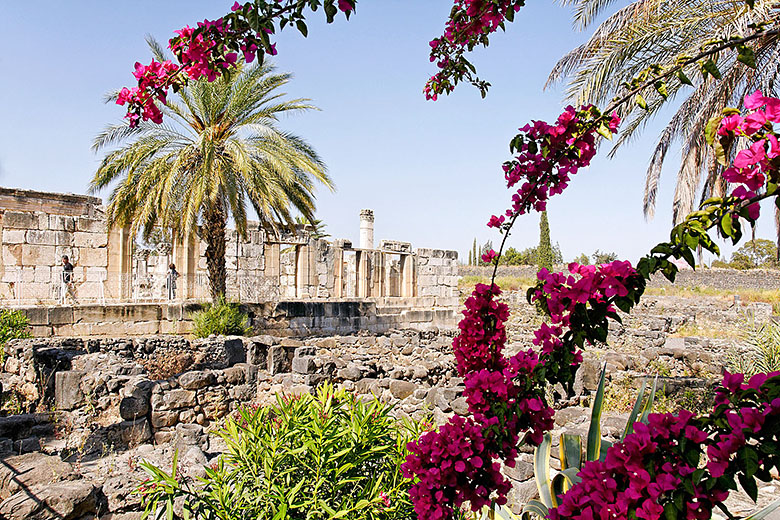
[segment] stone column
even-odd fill
[[[360,238],[359,245],[360,249],[374,249],[374,214],[372,210],[368,209],[364,209],[360,211]]]
[[[334,260],[333,264],[334,282],[334,289],[333,296],[336,298],[342,298],[344,294],[344,248],[334,244]]]
[[[296,247],[296,275],[295,279],[296,289],[296,298],[307,298],[311,296],[309,292],[309,272],[310,268],[309,263],[309,245],[300,245]]]
[[[416,296],[416,276],[415,255],[402,255],[400,269],[401,273],[400,290],[400,296],[405,297],[412,297]]]
[[[173,258],[177,270],[180,274],[180,278],[177,283],[177,299],[185,300],[196,297],[197,275],[197,270],[199,255],[199,246],[197,238],[194,233],[190,237],[174,243]]]
[[[108,234],[108,254],[107,277],[105,284],[105,298],[111,300],[128,301],[131,297],[132,254],[133,240],[129,227],[123,228],[112,228]]]

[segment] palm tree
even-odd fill
[[[567,97],[570,102],[604,105],[619,92],[623,83],[632,79],[653,63],[671,67],[679,55],[695,56],[705,42],[716,37],[745,36],[751,33],[750,24],[777,20],[780,15],[777,4],[766,0],[756,0],[752,10],[743,0],[636,0],[627,6],[616,11],[597,27],[589,40],[566,55],[557,63],[550,75],[547,84],[568,79]],[[756,40],[753,46],[756,68],[750,68],[737,60],[738,52],[722,54],[717,64],[723,79],[716,81],[711,77],[704,79],[694,65],[684,72],[694,83],[690,90],[677,77],[667,84],[668,98],[680,97],[680,105],[660,135],[647,170],[644,197],[644,211],[647,219],[654,216],[660,174],[669,149],[675,141],[681,143],[682,155],[673,203],[672,220],[675,225],[694,209],[697,200],[725,194],[727,188],[712,150],[704,141],[704,130],[709,119],[719,113],[724,106],[740,106],[745,95],[761,88],[765,95],[780,93],[775,81],[780,69],[780,47],[777,35]],[[647,110],[634,106],[624,109],[622,115],[626,120],[610,156],[623,144],[637,136],[664,104],[664,97],[654,92],[646,96]],[[573,6],[575,28],[586,29],[612,4],[614,0],[561,0],[563,4]]]
[[[92,192],[114,185],[107,209],[108,225],[129,226],[133,234],[141,232],[148,237],[156,226],[169,227],[178,239],[198,232],[207,245],[206,254],[211,296],[215,302],[226,293],[225,234],[228,217],[232,217],[239,235],[246,238],[248,201],[254,209],[262,226],[273,233],[283,229],[295,230],[294,209],[311,221],[315,216],[315,180],[332,190],[333,184],[320,157],[302,138],[278,129],[280,115],[316,109],[305,99],[284,99],[285,94],[279,91],[291,78],[290,74],[276,72],[274,67],[267,64],[239,67],[237,71],[214,82],[192,81],[161,107],[168,124],[141,123],[135,129],[124,123],[109,126],[94,139],[93,150],[116,148],[108,151],[89,186]],[[149,41],[157,60],[164,60],[163,51],[155,41]]]
[[[312,220],[299,216],[295,220],[298,227],[305,229],[308,225],[309,229],[309,236],[313,239],[322,239],[330,237],[330,234],[326,233],[325,229],[327,225],[321,219],[314,219]]]

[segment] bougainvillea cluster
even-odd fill
[[[456,84],[464,78],[471,78],[475,68],[463,57],[464,51],[471,51],[477,45],[487,45],[489,35],[503,27],[507,19],[513,19],[514,15],[524,4],[526,0],[456,0],[446,25],[443,36],[430,40],[430,61],[435,62],[440,71],[431,77],[425,85],[424,92],[427,99],[436,101],[439,94],[448,94],[454,89]]]
[[[732,191],[731,195],[740,199],[748,199],[756,196],[757,191],[763,188],[768,178],[774,175],[773,182],[777,182],[777,167],[773,162],[780,154],[780,145],[772,127],[772,123],[780,122],[780,100],[764,96],[760,90],[744,98],[744,106],[749,112],[743,117],[737,110],[730,110],[720,122],[717,133],[728,145],[740,136],[753,142],[748,148],[738,151],[732,165],[723,172],[723,177],[727,182],[739,185]],[[759,217],[760,208],[757,203],[749,206],[749,215],[754,220]]]
[[[552,323],[570,326],[570,318],[577,304],[584,304],[590,302],[604,302],[615,296],[623,297],[628,295],[629,281],[639,276],[630,262],[617,260],[610,263],[595,265],[583,265],[573,262],[568,265],[569,274],[559,273],[552,273],[543,268],[536,274],[540,284],[534,293],[533,300],[539,300],[544,299]],[[614,310],[608,306],[608,310]]]
[[[533,210],[544,211],[549,198],[562,192],[568,185],[572,176],[582,168],[587,167],[596,152],[596,133],[607,131],[616,134],[620,121],[615,113],[610,117],[608,123],[602,125],[595,122],[600,119],[600,115],[593,106],[583,106],[578,110],[569,105],[553,125],[540,121],[534,121],[520,129],[521,133],[512,140],[512,147],[517,150],[517,156],[511,161],[504,163],[503,168],[508,189],[512,189],[519,185],[512,197],[512,206],[504,213],[510,219]],[[504,223],[505,217],[493,215],[488,223],[489,227],[500,228]]]
[[[506,502],[507,486],[491,472],[474,472],[464,475],[457,470],[466,466],[457,463],[475,456],[492,467],[503,463],[514,467],[521,433],[528,444],[538,445],[553,426],[553,411],[545,397],[545,386],[551,382],[571,382],[582,359],[570,335],[565,334],[578,304],[603,301],[613,296],[628,294],[626,286],[637,274],[626,261],[598,266],[570,265],[571,275],[540,273],[539,299],[556,303],[554,325],[543,323],[535,333],[534,343],[538,351],[531,349],[507,358],[502,352],[507,338],[504,324],[509,316],[507,305],[496,300],[502,291],[495,285],[478,284],[465,303],[464,317],[459,324],[460,334],[452,341],[459,374],[464,378],[464,393],[471,415],[468,421],[456,417],[438,431],[429,432],[408,446],[410,453],[404,466],[405,475],[419,479],[410,492],[420,518],[451,519],[457,507],[467,500],[475,511],[493,500],[501,505]],[[478,448],[458,449],[461,434],[478,440]],[[468,432],[456,434],[452,428],[466,427]],[[471,494],[479,489],[476,498]]]
[[[131,127],[136,127],[141,120],[150,120],[158,124],[162,122],[162,112],[156,103],[165,104],[167,95],[171,87],[175,92],[189,81],[204,78],[211,82],[221,76],[226,70],[236,66],[241,56],[246,63],[252,63],[257,57],[261,62],[265,54],[274,55],[278,52],[269,37],[275,33],[275,20],[283,15],[302,11],[307,4],[294,0],[257,0],[243,4],[235,2],[230,13],[216,20],[203,20],[194,28],[187,26],[175,32],[176,36],[169,41],[169,47],[180,64],[175,64],[170,61],[158,62],[154,59],[147,67],[136,62],[134,73],[138,86],[131,88],[123,88],[116,102],[120,105],[128,105],[126,117]],[[339,10],[348,14],[355,9],[355,0],[336,0],[333,11]],[[307,31],[301,14],[295,24],[303,32]],[[325,5],[326,14],[331,5]],[[329,22],[334,14],[328,13]],[[292,22],[292,17],[285,22]]]
[[[559,507],[550,511],[549,519],[592,520],[602,518],[638,518],[649,520],[668,518],[710,519],[715,507],[722,503],[736,487],[736,478],[755,499],[756,487],[754,477],[767,481],[771,478],[769,469],[778,466],[778,416],[780,412],[780,372],[755,375],[746,385],[742,374],[727,374],[718,390],[714,411],[699,417],[684,409],[677,414],[649,414],[647,424],[635,424],[633,433],[617,444],[609,448],[603,461],[588,462],[578,474],[581,481],[564,494]]]
[[[683,410],[679,415],[667,414],[649,414],[648,424],[636,424],[632,435],[627,436],[625,440],[607,450],[606,458],[602,461],[587,462],[577,476],[583,479],[566,493],[559,507],[550,511],[550,520],[574,519],[629,518],[634,511],[637,519],[660,519],[664,512],[664,499],[672,492],[681,488],[683,480],[693,476],[698,464],[687,457],[688,451],[701,451],[701,443],[708,437],[697,425],[693,414]],[[695,491],[697,502],[688,504],[690,512],[685,518],[709,518],[714,503],[727,497],[719,491],[707,492],[697,484]],[[687,443],[677,442],[681,438],[686,438]]]

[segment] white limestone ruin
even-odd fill
[[[175,300],[180,303],[206,301],[209,294],[204,242],[196,236],[173,244],[159,244],[153,249],[139,248],[128,229],[118,228],[108,229],[102,200],[89,196],[0,188],[0,304],[6,306],[49,306],[63,303],[63,292],[61,258],[66,254],[74,265],[73,286],[76,305],[134,303],[159,303],[168,301],[165,277],[169,263],[174,263],[179,273]],[[304,228],[296,234],[272,235],[250,221],[246,239],[241,239],[235,230],[229,230],[227,240],[227,291],[229,299],[245,303],[277,302],[284,300],[304,300],[379,299],[390,308],[392,299],[403,299],[402,308],[455,309],[457,305],[457,252],[422,248],[413,251],[410,243],[384,240],[374,249],[373,211],[363,209],[360,213],[360,246],[355,248],[349,240],[314,239]]]

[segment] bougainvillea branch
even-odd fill
[[[546,399],[545,386],[560,383],[570,390],[585,346],[607,339],[609,320],[621,320],[617,310],[628,312],[639,300],[652,274],[661,273],[673,282],[678,269],[672,259],[682,259],[694,266],[693,251],[700,246],[717,254],[719,248],[707,232],[713,228],[736,244],[741,238],[741,220],[753,224],[759,215],[759,201],[773,196],[778,204],[780,146],[772,124],[780,121],[780,101],[757,92],[745,99],[746,114],[730,108],[709,123],[706,136],[724,167],[723,180],[737,185],[726,197],[710,199],[672,230],[669,241],[658,245],[635,266],[619,261],[597,266],[568,265],[568,273],[539,272],[537,285],[529,289],[528,299],[539,304],[551,318],[534,332],[533,348],[505,357],[507,306],[499,300],[502,291],[493,283],[507,237],[520,215],[545,209],[548,198],[561,193],[580,169],[588,165],[596,152],[598,136],[609,137],[619,129],[618,110],[632,101],[642,107],[641,93],[652,85],[663,97],[666,79],[675,74],[685,84],[684,68],[698,62],[704,75],[719,76],[715,58],[726,49],[737,49],[739,61],[751,64],[750,40],[780,33],[780,29],[758,25],[751,36],[714,40],[696,57],[682,57],[669,69],[650,64],[603,113],[594,106],[567,107],[553,125],[537,120],[522,128],[509,145],[515,157],[503,165],[504,178],[513,193],[511,207],[487,223],[504,234],[499,252],[488,251],[482,259],[494,264],[490,285],[478,284],[467,303],[453,346],[459,374],[463,377],[470,417],[458,417],[409,445],[410,455],[402,469],[408,477],[416,479],[410,493],[420,519],[449,520],[466,501],[474,511],[492,502],[504,504],[510,485],[501,473],[501,465],[514,466],[519,441],[537,445],[552,426],[553,411]],[[740,375],[726,374],[712,413],[700,416],[684,411],[676,415],[651,414],[647,425],[636,425],[623,442],[608,449],[605,460],[588,463],[551,518],[707,518],[739,483],[755,499],[756,479],[765,480],[780,461],[780,374],[763,375],[745,383]],[[288,24],[307,34],[303,11],[323,7],[329,23],[340,10],[347,15],[355,9],[355,0],[259,0],[235,6],[226,17],[182,29],[169,45],[180,63],[135,64],[138,87],[123,90],[117,102],[127,104],[131,127],[143,119],[162,121],[157,103],[165,103],[168,89],[202,78],[212,81],[232,69],[241,55],[247,61],[277,52],[270,37]],[[470,81],[484,94],[490,84],[479,79],[465,55],[479,45],[487,45],[491,34],[504,26],[525,3],[521,0],[456,0],[443,36],[431,42],[431,59],[439,69],[424,88],[427,99],[451,92],[460,81]],[[725,164],[726,153],[739,140],[747,140],[749,147],[736,153],[732,164]]]
[[[242,4],[235,2],[230,13],[216,20],[203,20],[194,28],[187,26],[177,31],[175,36],[169,42],[169,47],[180,64],[170,61],[158,62],[154,60],[146,66],[136,62],[133,73],[138,83],[136,87],[122,89],[116,101],[119,105],[127,105],[127,118],[131,127],[136,127],[141,120],[149,120],[159,124],[164,117],[157,103],[165,104],[169,89],[175,92],[189,81],[204,78],[212,82],[236,66],[240,56],[248,63],[257,60],[262,63],[265,54],[276,55],[276,44],[270,40],[277,31],[293,25],[304,37],[308,34],[304,13],[308,9],[315,11],[322,6],[329,24],[340,11],[348,18],[355,7],[355,0],[256,0]]]

